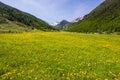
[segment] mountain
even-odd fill
[[[55,27],[54,28],[61,30],[68,30],[71,26],[72,28],[72,25],[76,23],[81,21],[83,18],[84,17],[80,17],[76,18],[75,20],[73,20],[70,22],[66,20],[62,20],[61,22],[56,22],[51,25]]]
[[[25,30],[37,29],[45,31],[48,30],[53,30],[53,28],[48,24],[42,20],[37,18],[36,17],[32,15],[21,11],[17,9],[7,5],[1,2],[0,3],[0,31],[4,30],[2,31],[15,30],[19,30],[24,31],[22,30],[26,31]]]
[[[59,22],[55,23],[58,24],[53,27],[60,30],[66,30],[67,28],[70,24],[70,22],[66,20],[62,20],[62,21],[58,23]]]
[[[55,26],[59,24],[59,22],[55,22],[50,25]]]
[[[94,32],[92,33],[97,32],[103,33],[104,32],[109,33],[116,32],[120,32],[120,0],[106,0],[102,3],[91,12],[87,15],[84,16],[83,20],[76,23],[69,29],[69,31],[76,32],[85,32],[87,33]]]
[[[83,17],[79,17],[77,18],[70,23],[75,23],[81,21],[82,21]]]

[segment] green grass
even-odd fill
[[[21,32],[30,31],[31,29],[26,26],[22,24],[21,23],[8,21],[8,23],[0,23],[0,33],[16,33],[14,32],[18,33]]]
[[[77,33],[57,32],[30,32],[32,33],[11,34],[0,34],[0,79],[3,80],[32,80],[120,80],[120,36],[118,35],[103,35],[83,34]]]

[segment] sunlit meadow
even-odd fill
[[[29,32],[31,33],[26,33],[14,34],[16,33],[10,34],[0,34],[0,80],[120,80],[120,36],[118,35],[105,35],[85,34],[76,33],[62,32]]]

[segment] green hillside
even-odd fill
[[[78,32],[87,32],[85,33],[94,32],[101,32],[99,33],[105,32],[109,33],[114,32],[120,32],[120,0],[107,0],[105,1],[101,4],[89,14],[85,16],[83,20],[82,21],[75,24],[74,25],[73,27],[69,29],[69,31]]]
[[[20,30],[24,30],[29,29],[30,30],[31,29],[35,29],[33,28],[45,31],[48,30],[52,30],[53,28],[45,22],[39,19],[34,16],[27,13],[21,11],[5,4],[1,2],[0,3],[0,30],[8,30],[9,28],[13,30],[15,29],[15,28],[19,30],[20,28]]]

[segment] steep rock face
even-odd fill
[[[83,20],[82,21],[75,24],[74,25],[70,30],[70,31],[79,32],[111,32],[109,33],[114,32],[120,32],[120,0],[106,0],[102,3],[90,13],[87,15],[85,15]]]
[[[48,30],[53,30],[53,28],[48,24],[44,21],[40,19],[39,19],[32,15],[21,11],[17,9],[7,5],[1,2],[0,3],[0,24],[5,23],[3,24],[8,23],[9,23],[13,25],[19,26],[22,25],[26,26],[26,28],[34,28],[45,31]]]

